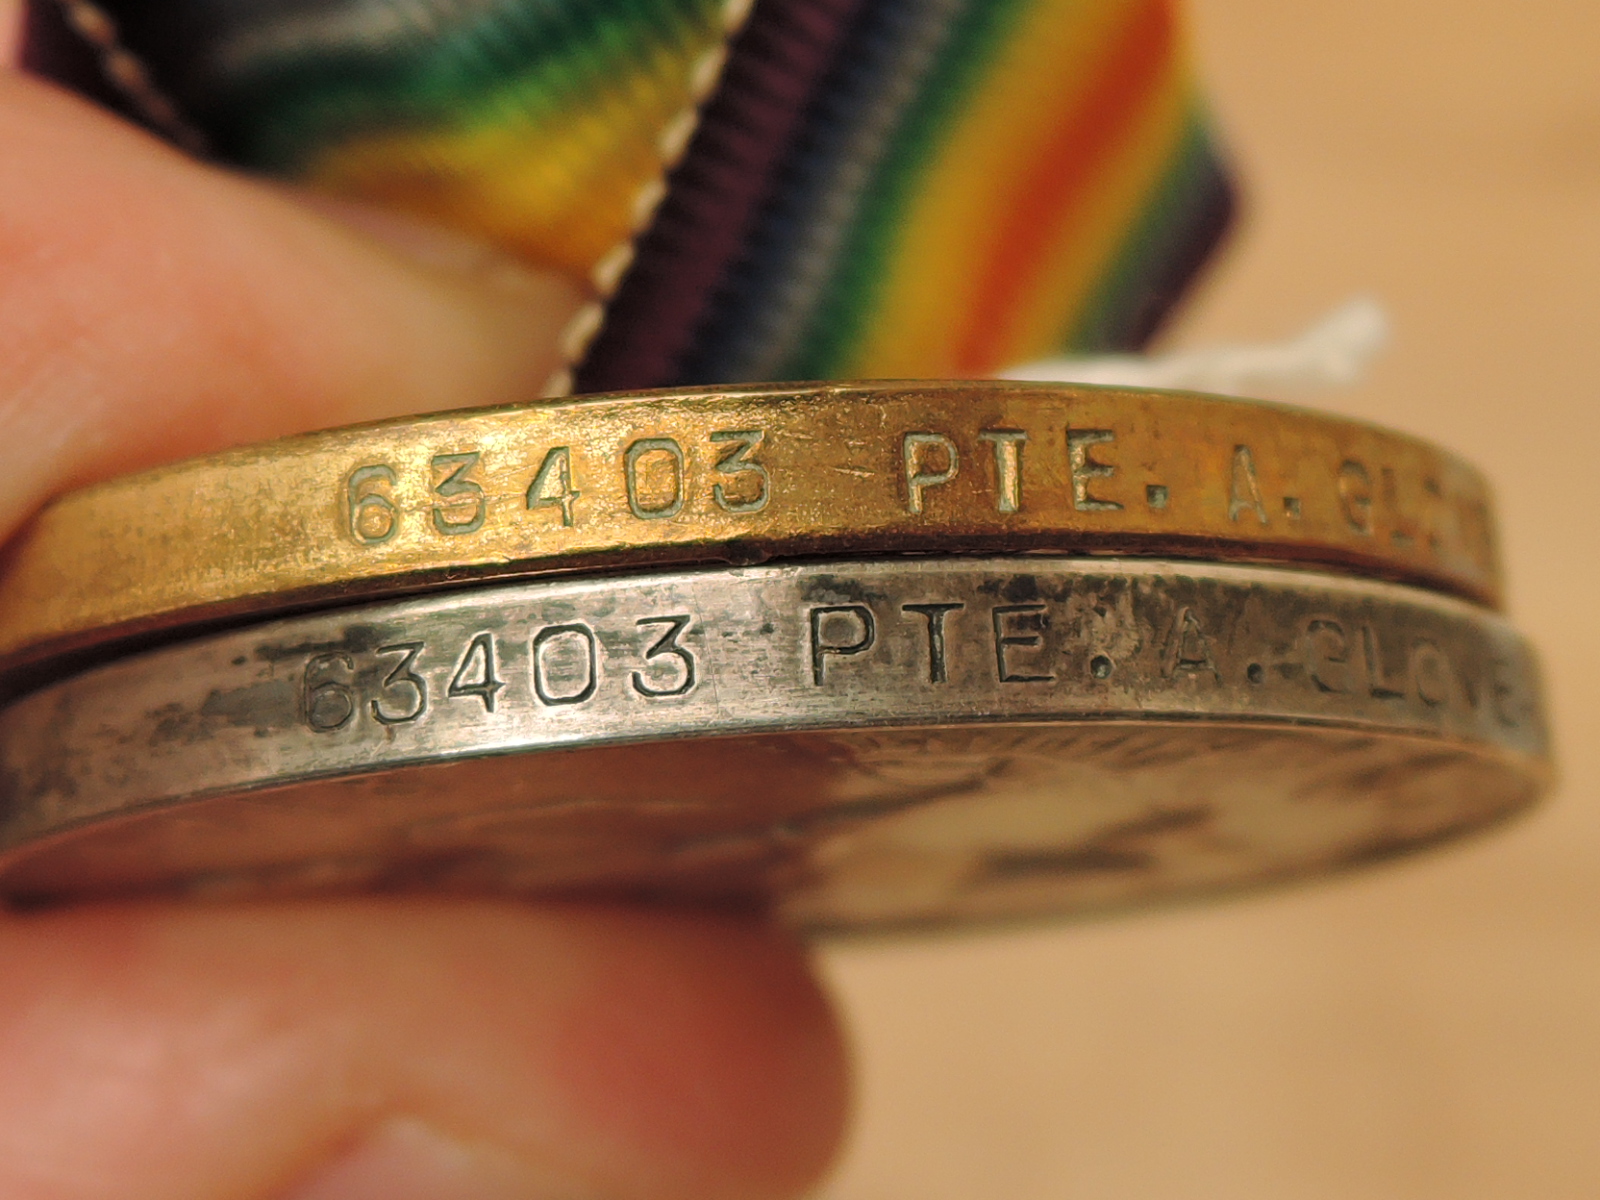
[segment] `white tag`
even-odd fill
[[[1017,366],[1001,374],[1006,379],[1049,382],[1065,382],[1189,390],[1267,398],[1283,398],[1360,383],[1369,365],[1389,341],[1389,320],[1383,307],[1370,297],[1356,297],[1334,309],[1292,340],[1274,344],[1220,347],[1149,356],[1121,355],[1052,358]]]

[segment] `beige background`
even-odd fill
[[[1248,224],[1171,341],[1180,345],[1284,336],[1352,293],[1376,294],[1393,313],[1397,340],[1366,386],[1319,402],[1436,438],[1486,466],[1499,491],[1515,616],[1544,652],[1566,783],[1546,809],[1506,833],[1357,878],[1249,901],[1051,930],[829,951],[826,967],[854,1024],[864,1082],[856,1144],[827,1194],[830,1200],[1040,1200],[1063,1197],[1270,1200],[1515,1197],[1549,1200],[1600,1196],[1600,424],[1600,2],[1447,3],[1442,0],[1205,0],[1192,6],[1201,68],[1251,194]]]

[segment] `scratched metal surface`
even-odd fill
[[[1067,912],[1303,875],[1382,857],[1487,823],[1529,804],[1544,783],[1548,757],[1536,664],[1504,620],[1472,604],[1398,585],[1290,570],[1168,561],[1034,558],[834,562],[499,585],[292,618],[122,660],[36,692],[0,715],[0,887],[31,898],[169,886],[225,891],[416,885],[642,893],[774,906],[804,927],[853,929]]]

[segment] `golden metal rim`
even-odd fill
[[[1360,422],[1277,405],[1195,394],[1062,385],[968,381],[752,386],[623,394],[413,417],[304,435],[181,462],[75,491],[50,503],[12,545],[0,588],[0,672],[128,637],[303,607],[541,572],[813,556],[984,551],[1153,555],[1319,565],[1408,582],[1498,605],[1501,587],[1487,485],[1475,468],[1422,440]]]

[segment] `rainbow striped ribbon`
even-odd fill
[[[1221,236],[1233,205],[1184,51],[1174,0],[754,0],[509,0],[35,0],[35,36],[46,41],[52,24],[90,38],[102,64],[121,54],[122,102],[155,123],[195,132],[224,160],[459,227],[587,283],[608,311],[575,346],[578,385],[586,390],[777,378],[974,376],[1061,351],[1135,350],[1149,338]],[[126,87],[130,53],[143,86]]]

